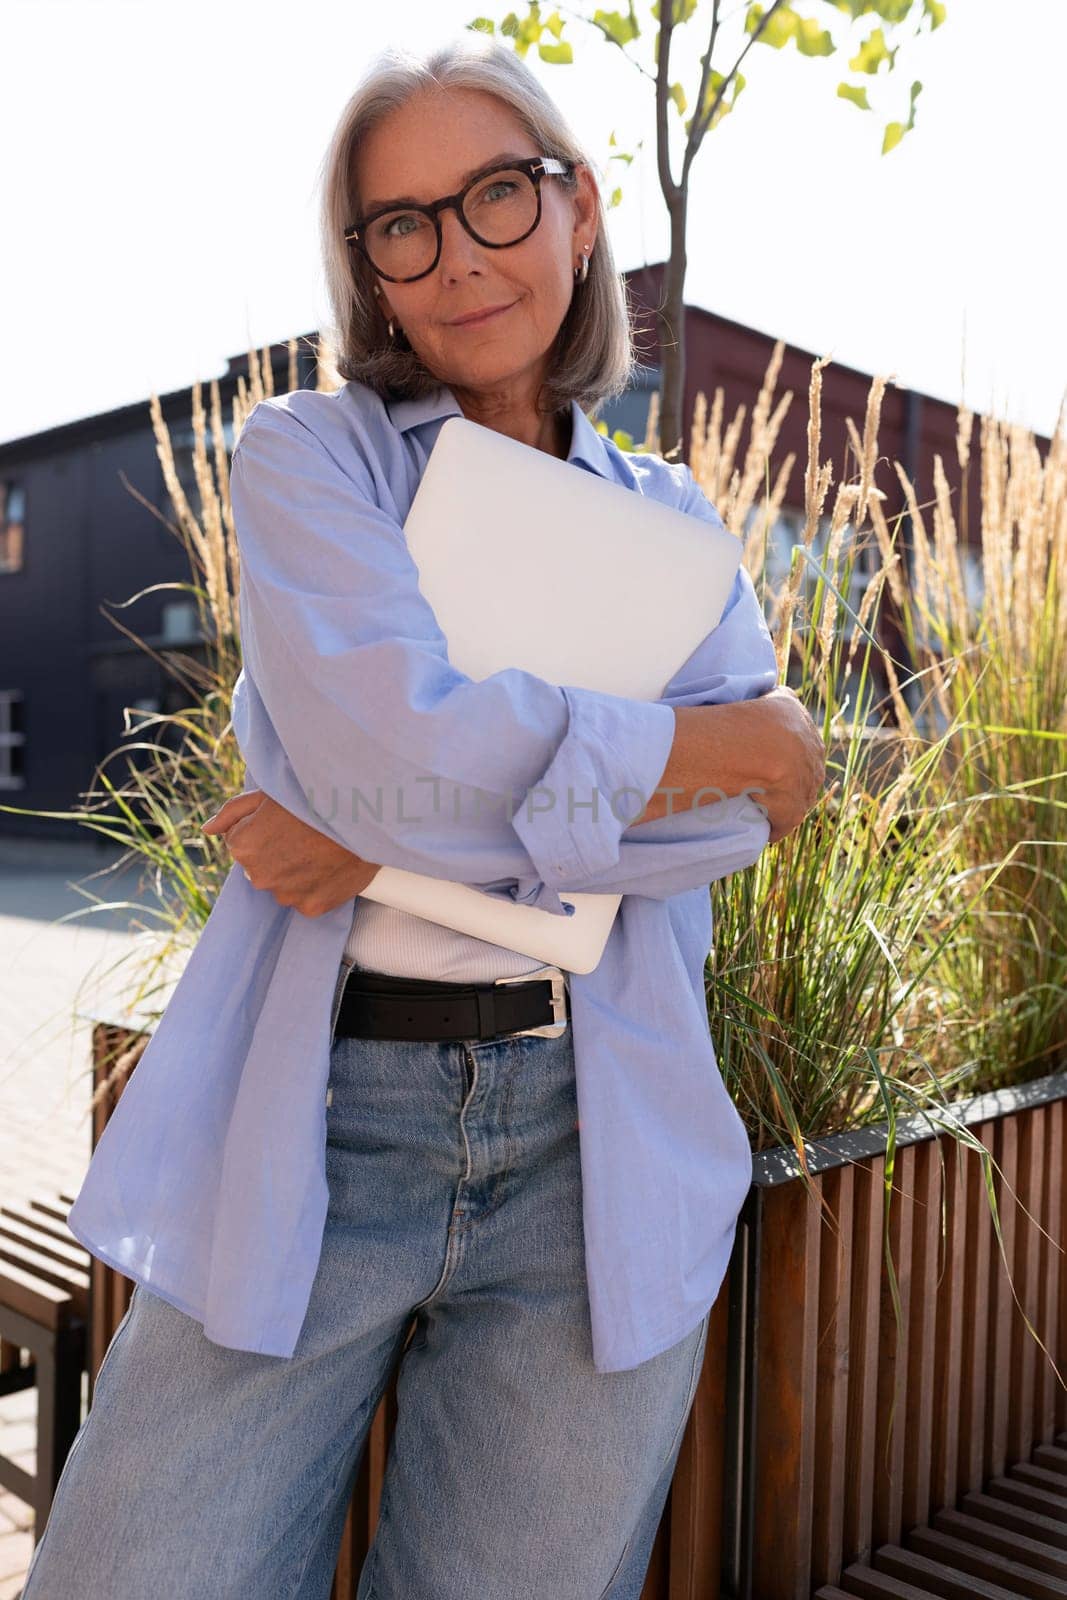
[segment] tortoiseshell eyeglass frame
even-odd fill
[[[347,244],[356,246],[375,275],[392,282],[414,282],[432,272],[439,263],[442,246],[441,212],[450,207],[454,208],[464,228],[476,241],[486,247],[498,249],[509,248],[531,235],[539,225],[542,216],[541,179],[547,175],[568,175],[574,168],[575,162],[540,156],[496,163],[478,172],[462,190],[433,202],[422,205],[395,202],[379,208],[347,225],[343,235]],[[504,171],[524,171],[534,184],[537,202],[536,216],[530,228],[517,238],[506,243],[497,243],[482,239],[471,226],[465,215],[462,203],[469,191],[494,173]],[[370,258],[361,236],[370,224],[380,216],[401,210],[420,212],[430,218],[436,232],[436,248],[433,261],[425,270],[411,277],[397,277],[381,271]]]

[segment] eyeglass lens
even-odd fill
[[[523,170],[504,169],[484,177],[468,190],[462,203],[464,216],[475,235],[484,243],[500,246],[515,242],[532,229],[537,215],[537,195],[535,183]],[[369,225],[364,234],[365,248],[374,268],[393,278],[414,277],[430,269],[437,250],[436,232],[431,217],[418,211],[400,209],[381,215]]]

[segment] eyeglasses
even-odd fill
[[[575,163],[547,157],[535,157],[486,168],[459,192],[426,205],[395,205],[375,211],[345,227],[345,242],[356,245],[377,275],[393,282],[410,282],[430,273],[438,263],[442,246],[441,211],[454,207],[465,229],[476,241],[491,248],[506,248],[529,236],[541,222],[541,179],[546,175],[566,175],[572,171]]]

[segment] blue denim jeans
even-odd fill
[[[376,1533],[359,1581],[358,1600],[633,1600],[639,1597],[700,1373],[708,1318],[676,1345],[628,1371],[598,1374],[593,1365],[584,1260],[577,1101],[570,1025],[556,1039],[531,1035],[455,1043],[332,1038],[325,1161],[330,1198],[320,1261],[300,1339],[291,1359],[239,1351],[209,1341],[198,1322],[139,1283],[99,1370],[92,1407],[72,1445],[23,1590],[23,1600],[139,1600],[150,1594],[181,1600],[327,1600],[352,1487],[371,1421],[393,1370],[397,1370],[398,1419],[390,1448]],[[334,1025],[346,968],[342,967],[334,997]]]

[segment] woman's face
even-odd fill
[[[575,290],[574,269],[584,252],[591,255],[596,242],[596,192],[590,172],[579,166],[577,192],[568,196],[553,176],[541,179],[542,215],[537,229],[520,243],[504,248],[485,247],[468,234],[452,207],[441,213],[442,247],[438,265],[422,279],[401,284],[375,277],[381,293],[375,297],[386,319],[393,317],[422,361],[443,383],[460,390],[498,392],[526,374],[536,387]],[[467,89],[426,91],[389,115],[366,137],[357,155],[354,176],[361,215],[402,196],[429,202],[462,189],[466,173],[498,159],[545,155],[522,129],[510,109],[490,94]],[[478,325],[451,326],[452,320],[474,310],[511,303],[512,308]]]

